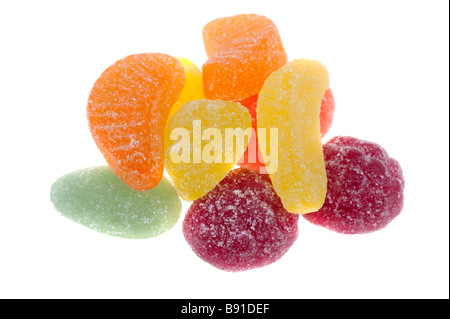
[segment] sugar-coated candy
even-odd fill
[[[236,101],[247,108],[252,118],[252,125],[253,131],[251,137],[249,141],[246,149],[242,157],[237,163],[240,167],[244,167],[255,170],[261,173],[266,173],[264,162],[261,152],[259,148],[257,137],[257,121],[256,112],[258,95],[251,96],[251,97]]]
[[[335,107],[335,103],[334,96],[332,91],[329,87],[325,92],[325,93],[322,99],[320,113],[320,129],[321,135],[322,137],[326,135],[326,134],[329,130],[332,124],[333,120]]]
[[[181,198],[187,201],[192,201],[204,195],[216,186],[227,174],[231,170],[243,153],[247,145],[248,139],[238,131],[245,133],[246,129],[251,130],[251,117],[247,109],[238,103],[215,100],[196,100],[183,105],[174,115],[170,117],[166,127],[165,136],[165,158],[167,171]]]
[[[79,170],[60,177],[51,187],[51,200],[58,211],[64,216],[77,223],[81,224],[101,233],[119,237],[136,239],[147,238],[157,236],[171,229],[178,221],[182,206],[176,191],[164,176],[158,185],[147,191],[137,191],[130,188],[114,174],[108,166],[103,166]]]
[[[208,23],[203,29],[203,39],[208,59],[202,68],[203,84],[205,97],[209,99],[236,100],[249,97],[259,92],[267,76],[287,62],[287,57],[278,30],[272,21],[264,16],[253,14],[243,14],[216,19]]]
[[[95,83],[90,93],[87,108],[87,117],[93,138],[114,173],[130,187],[137,190],[147,190],[157,185],[163,176],[164,166],[164,129],[170,109],[178,97],[183,87],[185,78],[183,66],[179,60],[168,55],[156,53],[145,53],[127,56],[106,69]]]
[[[203,91],[202,86],[202,76],[201,71],[193,62],[188,59],[179,57],[181,58],[178,58],[183,65],[185,73],[185,83],[183,88],[176,102],[175,102],[170,110],[169,117],[176,113],[179,108],[186,103],[195,100],[204,99]]]
[[[298,215],[289,213],[284,209],[280,199],[275,192],[267,175],[261,175],[251,169],[239,168],[232,171],[209,193],[192,203],[185,217],[182,228],[186,240],[194,252],[204,261],[222,270],[235,272],[257,268],[273,263],[282,257],[294,243],[298,235]]]
[[[278,129],[278,164],[269,163],[270,158],[267,153],[273,140],[269,138],[262,138],[258,131],[258,140],[263,158],[275,190],[280,197],[285,208],[292,213],[306,213],[317,211],[324,203],[327,187],[327,179],[323,155],[320,128],[320,110],[322,98],[329,84],[328,73],[326,69],[320,62],[313,60],[301,59],[291,61],[270,75],[266,80],[257,100],[257,128]]]
[[[244,167],[258,171],[261,173],[265,173],[266,171],[264,163],[257,139],[257,119],[256,112],[258,95],[250,96],[252,97],[236,101],[248,109],[252,118],[252,126],[254,130],[248,144],[243,156],[237,163],[240,167]],[[321,102],[320,115],[320,130],[322,138],[328,131],[332,124],[335,106],[334,95],[329,87],[325,92]]]
[[[391,222],[402,210],[404,198],[403,192],[405,183],[400,165],[395,159],[391,158],[385,150],[377,144],[352,137],[340,136],[332,139],[323,146],[328,178],[328,189],[325,203],[319,211],[304,215],[304,218],[314,224],[319,225],[336,232],[347,234],[361,234],[376,231],[383,228]]]

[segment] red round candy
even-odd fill
[[[319,211],[303,215],[311,223],[322,226],[338,233],[351,234],[361,234],[380,230],[390,223],[402,210],[404,198],[403,194],[404,186],[404,180],[401,168],[398,162],[390,157],[382,147],[374,143],[357,139],[352,137],[335,137],[323,146],[328,181],[327,194],[324,205]]]
[[[183,222],[183,232],[186,240],[193,250],[201,259],[222,270],[235,272],[257,268],[273,263],[283,256],[294,243],[298,235],[298,215],[286,212],[267,175],[261,175],[251,169],[240,168],[231,171],[212,191],[192,203]]]

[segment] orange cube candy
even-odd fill
[[[273,72],[285,64],[288,59],[280,38],[278,30],[272,21],[266,17],[254,14],[242,14],[235,16],[217,19],[210,22],[203,28],[203,38],[206,51],[209,58],[202,68],[203,80],[203,88],[205,97],[209,99],[234,100],[246,98],[258,93],[262,87],[266,78]]]

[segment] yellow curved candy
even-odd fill
[[[185,75],[185,83],[183,88],[177,100],[173,105],[171,109],[169,114],[169,118],[178,111],[178,109],[186,103],[195,100],[199,100],[205,98],[203,94],[202,83],[202,76],[201,71],[191,60],[184,58],[180,57],[176,58],[181,62],[184,67]]]
[[[329,84],[328,71],[319,61],[304,59],[298,59],[290,62],[271,74],[266,80],[259,95],[257,111],[258,141],[266,166],[274,187],[284,206],[289,212],[305,214],[316,211],[321,208],[325,200],[327,189],[327,179],[323,154],[320,130],[320,114],[321,100]],[[274,164],[274,156],[266,156],[271,148],[269,138],[260,133],[260,128],[278,128],[278,162]]]
[[[183,105],[168,121],[165,131],[165,167],[171,179],[181,198],[187,201],[191,201],[200,198],[214,188],[227,174],[233,167],[238,159],[242,157],[252,130],[252,122],[248,109],[238,103],[215,100],[195,100]]]

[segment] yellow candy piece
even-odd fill
[[[252,121],[248,109],[238,103],[215,100],[195,100],[183,105],[168,121],[165,131],[165,167],[171,179],[181,198],[187,201],[192,201],[201,197],[214,188],[227,174],[241,157],[245,150],[252,131]]]
[[[186,103],[195,100],[199,100],[205,98],[203,94],[202,83],[202,74],[200,69],[190,60],[185,58],[180,57],[176,58],[181,62],[184,67],[185,75],[185,83],[183,88],[177,100],[173,105],[171,109],[169,114],[169,118],[178,111],[178,109]]]
[[[320,113],[321,101],[329,84],[329,77],[326,69],[319,61],[304,59],[298,59],[290,62],[271,74],[266,80],[258,97],[257,106],[258,141],[272,183],[284,206],[289,212],[305,214],[319,210],[324,203],[327,190],[327,178],[322,147],[320,128]],[[260,128],[268,129],[273,128],[278,129],[278,163],[272,163],[268,160],[274,161],[274,156],[266,156],[274,141],[260,133]]]

